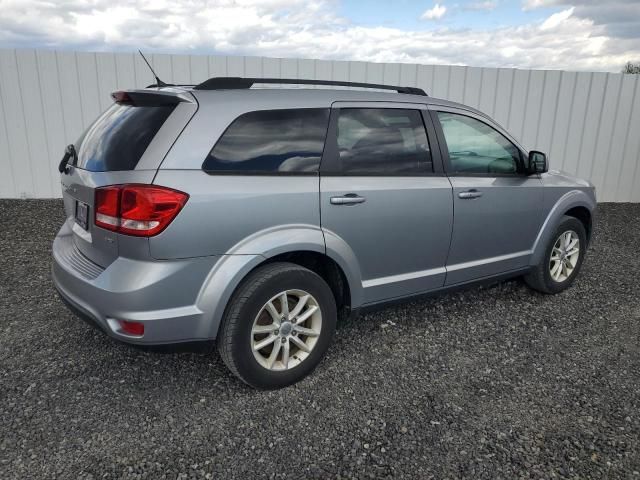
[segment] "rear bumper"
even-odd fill
[[[156,353],[209,353],[214,351],[215,347],[215,339],[207,340],[202,340],[175,342],[158,344],[148,343],[146,344],[129,342],[118,337],[116,340],[121,341],[135,348]],[[78,317],[83,320],[92,327],[97,329],[114,338],[109,331],[105,331],[102,326],[96,319],[91,317],[77,306],[73,304],[68,300],[58,291],[61,301]]]
[[[170,261],[142,261],[119,257],[102,272],[98,266],[95,272],[87,272],[86,268],[79,268],[77,258],[69,254],[73,241],[73,234],[65,223],[54,242],[52,274],[53,282],[60,295],[73,310],[113,338],[134,345],[160,345],[209,341],[215,339],[215,332],[212,328],[211,313],[202,311],[197,304],[199,292],[219,257],[202,257]],[[145,333],[141,337],[130,336],[119,331],[118,320],[126,320],[144,323]]]

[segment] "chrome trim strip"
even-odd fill
[[[446,268],[447,272],[455,271],[465,269],[471,268],[497,262],[509,260],[528,255],[530,255],[534,252],[531,250],[527,250],[499,256],[493,257],[467,262],[452,265],[448,265]]]
[[[389,276],[385,277],[381,277],[363,281],[363,288],[368,288],[393,283],[401,282],[446,273],[446,268],[444,267],[437,268]]]

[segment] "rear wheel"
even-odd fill
[[[586,249],[586,233],[582,222],[573,217],[565,216],[556,229],[548,244],[542,261],[525,278],[525,282],[532,288],[541,292],[553,294],[561,292],[571,286],[577,276],[582,265]]]
[[[245,279],[233,296],[227,308],[218,338],[218,346],[222,359],[231,371],[246,383],[256,388],[269,389],[284,387],[300,380],[310,373],[319,364],[332,340],[337,318],[335,299],[329,287],[319,275],[298,265],[289,263],[273,263],[258,268]]]

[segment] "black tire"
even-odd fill
[[[541,262],[533,268],[531,272],[524,277],[524,279],[528,286],[537,291],[548,294],[555,294],[563,291],[571,286],[579,273],[583,262],[587,247],[587,238],[584,226],[581,221],[573,217],[568,216],[564,216],[556,228],[546,247],[544,255]],[[568,231],[573,231],[578,235],[579,241],[579,255],[575,267],[569,276],[564,280],[559,282],[553,279],[551,275],[550,268],[551,257],[554,246],[560,235]]]
[[[262,266],[251,272],[234,293],[227,307],[217,340],[218,351],[230,371],[250,386],[261,389],[275,389],[296,383],[311,373],[321,361],[333,338],[337,320],[337,312],[335,299],[329,286],[319,275],[301,266],[290,263],[278,262]],[[322,326],[315,345],[307,357],[299,364],[288,370],[273,371],[262,366],[254,356],[251,344],[253,323],[260,310],[272,298],[283,290],[305,290],[317,301],[322,317]]]

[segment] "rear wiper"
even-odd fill
[[[77,153],[75,148],[73,144],[69,144],[65,149],[65,152],[63,157],[59,164],[58,169],[60,173],[67,173],[67,167],[69,160],[73,160],[73,164],[75,164],[77,160]]]

